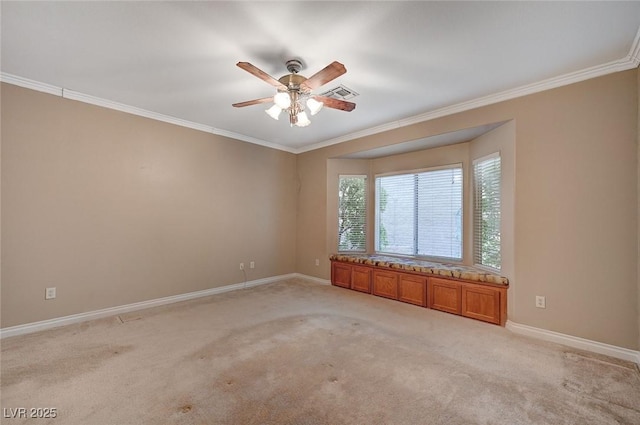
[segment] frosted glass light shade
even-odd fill
[[[310,97],[307,101],[307,106],[312,116],[316,114],[321,110],[324,105],[323,103],[316,100]]]
[[[272,117],[273,119],[278,120],[280,114],[282,110],[277,104],[274,104],[274,105],[265,111],[268,115]]]
[[[286,109],[290,107],[291,105],[291,99],[288,92],[278,92],[274,97],[274,103],[279,107],[282,109]]]
[[[308,118],[305,111],[297,113],[297,122],[295,125],[299,127],[304,127],[308,126],[311,122]]]

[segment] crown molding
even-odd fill
[[[174,117],[156,113],[140,108],[93,96],[62,88],[62,97],[66,99],[78,101],[89,104],[123,112],[168,123],[201,131],[206,132],[212,132],[212,127],[192,122]]]
[[[171,124],[246,142],[292,153],[296,153],[295,149],[282,145],[225,130],[159,113],[86,94],[25,78],[2,72],[0,75],[0,82],[2,82],[61,97],[66,99],[73,100],[139,116]]]
[[[4,82],[10,84],[53,95],[62,97],[63,93],[63,89],[59,87],[47,84],[6,73],[2,72],[0,75],[0,82]]]
[[[639,28],[629,53],[627,57],[627,59],[637,67],[640,65],[640,28]]]
[[[629,52],[624,58],[606,63],[493,94],[448,106],[424,113],[355,132],[300,148],[294,148],[233,132],[201,124],[119,103],[6,73],[0,73],[0,81],[69,99],[83,102],[172,124],[222,136],[295,154],[299,154],[319,149],[360,138],[419,123],[532,94],[610,74],[636,68],[640,65],[640,29],[639,27]]]
[[[251,143],[258,145],[283,151],[294,154],[297,154],[297,149],[283,145],[266,141],[261,139],[259,139],[222,129],[212,128],[213,129],[212,133],[215,134],[226,137]]]
[[[107,108],[172,124],[205,132],[235,139],[258,145],[293,153],[291,148],[259,139],[198,123],[158,113],[116,102],[70,90],[62,89],[62,97],[67,99],[74,100]]]
[[[628,55],[624,58],[570,73],[511,89],[441,108],[421,114],[349,134],[301,148],[296,151],[297,154],[318,149],[391,130],[419,123],[489,105],[540,92],[614,73],[637,68],[640,63],[640,27]]]

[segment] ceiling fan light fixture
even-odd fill
[[[265,111],[269,116],[276,120],[278,120],[279,116],[283,109],[276,104],[275,104]]]
[[[231,104],[235,107],[242,107],[264,103],[275,102],[272,106],[264,112],[277,121],[283,110],[289,116],[290,126],[305,127],[312,124],[305,109],[313,116],[317,114],[324,106],[345,111],[352,111],[356,105],[342,100],[329,98],[325,96],[316,96],[312,94],[313,90],[333,80],[346,72],[344,65],[335,61],[313,75],[309,79],[297,73],[302,69],[302,63],[298,60],[291,60],[285,63],[290,74],[276,79],[248,62],[239,62],[235,65],[261,79],[276,88],[277,92],[273,97],[266,97],[249,101]]]
[[[289,108],[291,105],[291,98],[288,92],[278,92],[274,97],[274,103],[283,110]]]
[[[309,98],[306,103],[309,111],[313,117],[314,114],[315,115],[323,108],[324,104],[312,98]]]

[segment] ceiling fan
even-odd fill
[[[277,80],[248,62],[238,62],[237,66],[277,88],[276,96],[262,98],[233,104],[234,107],[242,107],[265,103],[274,102],[273,106],[266,110],[267,114],[277,120],[282,110],[287,111],[291,126],[305,127],[310,124],[305,108],[314,116],[323,106],[346,111],[351,111],[356,108],[354,103],[329,97],[311,94],[313,90],[333,80],[346,72],[344,65],[336,61],[333,62],[309,78],[298,74],[302,67],[301,61],[293,59],[286,62],[287,69],[290,73]]]

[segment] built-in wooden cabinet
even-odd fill
[[[331,273],[333,285],[413,304],[504,326],[506,322],[507,285],[503,285],[468,281],[460,279],[439,277],[417,272],[391,270],[387,268],[336,261],[332,261],[332,268]]]
[[[332,262],[332,284],[338,286],[346,288],[351,288],[351,275],[353,266],[337,262]]]
[[[398,299],[401,301],[425,307],[427,306],[427,278],[421,276],[402,273],[399,273],[399,290]]]
[[[506,316],[506,310],[502,312],[501,308],[506,309],[506,303],[503,308],[501,304],[501,296],[506,296],[506,290],[504,294],[492,288],[488,288],[478,285],[468,284],[461,288],[462,301],[461,308],[461,315],[480,320],[497,324],[501,324],[501,318]]]
[[[460,315],[462,302],[461,297],[461,286],[460,282],[444,279],[431,277],[429,280],[429,295],[430,293],[429,308],[430,308]]]
[[[369,267],[357,266],[352,266],[351,279],[351,289],[367,293],[371,293],[371,279],[372,269]]]
[[[372,294],[396,300],[398,299],[398,273],[396,272],[375,269],[373,272],[373,287]]]

